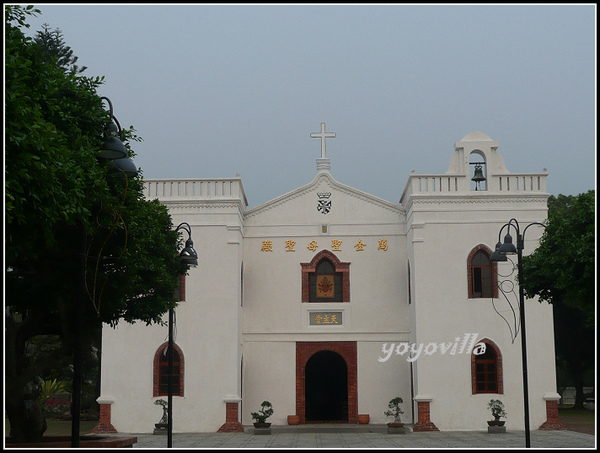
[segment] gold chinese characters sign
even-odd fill
[[[341,310],[336,312],[309,312],[309,325],[342,325],[342,314]]]
[[[285,240],[282,244],[282,248],[287,252],[295,252],[297,244],[296,241],[290,240]],[[260,251],[263,252],[273,252],[275,246],[272,240],[263,240]],[[336,251],[342,251],[343,240],[333,239],[331,241],[331,250]],[[388,247],[387,239],[377,239],[376,250],[387,251]],[[365,251],[368,245],[368,244],[359,239],[356,243],[351,246],[357,251]],[[320,246],[316,240],[312,240],[307,243],[306,248],[313,252],[315,252]]]

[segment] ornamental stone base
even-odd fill
[[[418,409],[418,419],[417,423],[413,427],[413,432],[434,431],[440,431],[430,419],[430,403],[433,398],[427,397],[415,397],[415,401],[417,401]]]
[[[560,399],[560,395],[556,393],[547,394],[543,395],[546,402],[546,410],[547,420],[538,428],[541,430],[565,430],[566,426],[559,420],[558,413],[558,400]]]
[[[238,415],[238,404],[240,400],[239,398],[233,398],[231,399],[226,399],[226,422],[219,428],[218,432],[224,432],[228,433],[235,432],[244,432],[243,425],[239,422]]]
[[[111,423],[111,406],[114,400],[108,399],[104,399],[98,398],[97,401],[100,407],[100,412],[99,423],[91,431],[92,433],[97,434],[117,433],[118,432]]]

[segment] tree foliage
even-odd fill
[[[595,306],[595,191],[591,190],[576,196],[550,196],[548,202],[548,224],[538,248],[531,254],[523,258],[524,280],[524,288],[528,297],[539,296],[540,300],[552,303],[561,302],[582,310],[592,323]]]
[[[180,275],[187,270],[176,255],[182,241],[173,229],[172,220],[165,207],[158,202],[144,200],[141,173],[134,179],[110,177],[107,173],[107,164],[96,157],[109,116],[96,90],[104,82],[102,77],[87,77],[72,67],[76,60],[68,51],[66,60],[60,60],[23,33],[28,14],[40,14],[33,7],[5,6],[5,349],[6,409],[14,441],[39,441],[45,427],[35,400],[37,378],[56,368],[57,361],[73,350],[76,306],[82,302],[77,293],[82,262],[85,268],[84,333],[84,351],[97,336],[102,322],[116,325],[119,321],[157,323],[168,309],[176,306],[173,295]],[[40,348],[39,336],[59,339],[56,347]],[[55,49],[60,56],[68,49],[59,35],[53,34]],[[138,139],[131,128],[124,133],[130,139]]]
[[[523,258],[524,290],[528,297],[538,296],[541,301],[553,303],[555,343],[558,368],[564,368],[570,379],[568,384],[575,386],[576,392],[575,408],[583,408],[585,377],[588,372],[593,369],[595,357],[595,330],[594,326],[596,302],[595,291],[595,191],[590,191],[575,196],[551,196],[548,201],[548,220],[547,227],[538,247],[533,253]]]
[[[35,259],[38,251],[55,244],[56,224],[74,225],[81,217],[90,217],[92,210],[91,197],[85,197],[86,192],[103,196],[107,188],[102,182],[102,170],[97,164],[92,150],[100,146],[103,126],[107,116],[95,91],[103,80],[66,75],[56,64],[48,64],[45,53],[21,32],[20,28],[12,26],[12,16],[22,12],[16,7],[7,7],[7,23],[5,27],[5,202],[7,249],[7,262],[20,265]]]
[[[42,30],[37,32],[34,38],[35,43],[39,45],[44,51],[48,58],[55,59],[55,64],[63,68],[64,71],[71,71],[78,74],[83,72],[88,68],[85,66],[79,68],[76,64],[78,57],[74,55],[73,50],[64,42],[64,38],[61,30],[57,28],[58,29],[51,30],[48,24],[42,24]]]

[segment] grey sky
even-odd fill
[[[29,20],[31,36],[45,23],[62,30],[65,41],[79,58],[78,64],[88,66],[85,75],[107,77],[98,94],[111,98],[117,118],[123,127],[134,126],[144,141],[132,144],[145,178],[242,177],[250,206],[256,206],[313,180],[321,141],[309,137],[324,121],[337,138],[326,141],[332,176],[338,181],[393,202],[398,202],[412,168],[418,173],[445,173],[457,141],[471,131],[481,131],[497,141],[509,172],[534,172],[549,169],[548,192],[575,195],[596,187],[596,5],[497,6],[405,5],[59,5],[39,4],[43,15]]]

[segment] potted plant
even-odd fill
[[[271,424],[265,421],[273,414],[273,409],[272,404],[268,401],[263,401],[261,405],[261,409],[257,412],[252,412],[251,415],[253,420],[255,420],[254,425],[255,428],[269,428]]]
[[[404,402],[401,397],[394,397],[388,404],[389,410],[383,413],[389,417],[394,417],[394,421],[389,423],[388,422],[388,426],[392,426],[396,427],[403,426],[405,425],[401,421],[400,414],[404,413],[400,407],[400,404]]]
[[[495,419],[487,422],[489,426],[504,426],[505,421],[499,419],[502,417],[506,417],[507,414],[504,407],[503,403],[499,400],[492,399],[488,404],[488,408],[491,412],[494,418]]]
[[[155,428],[154,433],[159,434],[167,430],[168,426],[168,402],[162,399],[159,399],[154,402],[155,405],[160,405],[163,410],[162,418],[159,422],[155,424]]]
[[[389,401],[388,406],[389,410],[383,413],[389,417],[394,417],[394,421],[387,424],[388,428],[388,433],[404,433],[405,431],[404,425],[401,421],[400,414],[404,413],[400,407],[403,402],[402,397],[396,397]]]

